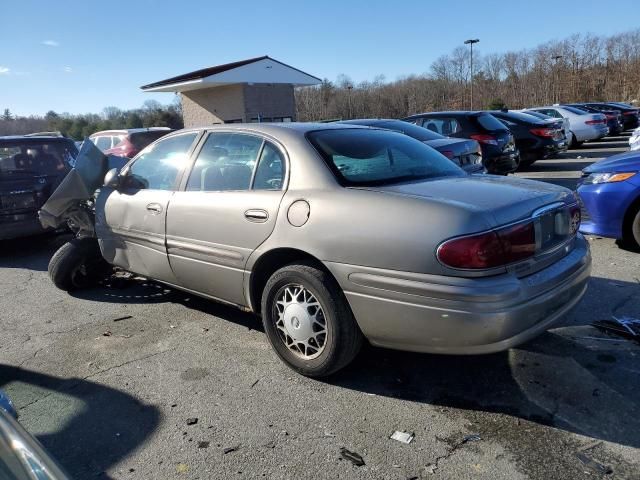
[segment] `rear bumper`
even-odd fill
[[[516,171],[518,167],[520,154],[518,150],[507,153],[503,153],[483,155],[483,159],[484,165],[488,172],[492,174],[503,174],[512,173]]]
[[[586,290],[591,268],[591,259],[588,244],[580,234],[573,250],[563,258],[545,269],[523,278],[510,274],[474,279],[408,273],[329,263],[327,265],[343,288],[361,330],[372,344],[395,349],[444,354],[483,354],[505,350],[535,337],[555,324],[579,301]]]
[[[42,233],[48,230],[43,228],[35,213],[29,214],[0,215],[0,240],[4,240],[23,237]]]
[[[578,141],[585,141],[596,140],[605,137],[609,132],[608,126],[602,124],[595,126],[586,126],[573,132],[575,136]]]

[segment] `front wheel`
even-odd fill
[[[48,268],[49,275],[54,284],[61,290],[70,291],[88,287],[96,283],[107,272],[110,267],[102,257],[97,240],[93,238],[75,238],[65,244],[54,254],[49,263]]]
[[[623,247],[636,251],[640,251],[640,208],[638,208],[631,220],[631,221],[625,229],[621,243]]]
[[[284,267],[274,273],[268,281],[263,292],[261,308],[264,327],[269,341],[280,358],[291,368],[304,375],[314,377],[328,376],[350,363],[357,354],[363,342],[363,337],[358,327],[345,297],[335,280],[326,272],[310,264],[293,264]]]

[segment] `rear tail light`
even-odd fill
[[[451,151],[441,151],[441,153],[449,159],[453,159],[454,157],[454,153]]]
[[[638,111],[626,111],[622,113],[624,114],[622,115],[638,115]]]
[[[556,132],[555,130],[547,128],[534,128],[529,131],[534,135],[547,138],[553,138]]]
[[[617,115],[610,114],[606,114],[607,121],[608,120],[613,120],[617,119]]]
[[[470,136],[470,138],[484,144],[495,145],[497,146],[498,144],[496,137],[486,134],[475,134]]]
[[[461,269],[487,269],[506,265],[533,256],[536,251],[535,224],[531,221],[479,234],[452,239],[441,244],[437,251],[437,256],[440,262],[449,267]]]
[[[593,120],[589,120],[585,121],[585,124],[590,125],[594,125],[606,123],[606,120],[602,119],[595,119]]]

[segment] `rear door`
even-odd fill
[[[248,256],[272,233],[285,186],[287,164],[285,150],[275,142],[254,134],[213,132],[209,134],[202,146],[183,189],[175,194],[169,205],[167,217],[167,246],[170,263],[180,286],[238,305],[246,305],[243,288],[244,270]]]
[[[101,188],[96,207],[96,228],[103,255],[110,263],[139,274],[171,283],[175,283],[175,278],[170,268],[165,245],[165,234],[167,206],[180,181],[184,168],[187,164],[198,133],[190,132],[166,138],[150,146],[124,168],[121,174],[121,185],[117,190],[105,187]]]

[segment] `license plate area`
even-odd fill
[[[4,210],[19,210],[31,208],[35,207],[35,201],[34,196],[32,192],[16,193],[17,194],[1,195],[0,198],[0,208]]]
[[[573,235],[571,227],[571,214],[568,208],[559,208],[542,213],[536,217],[534,225],[536,236],[536,251],[543,251],[548,250],[559,244],[563,243]]]

